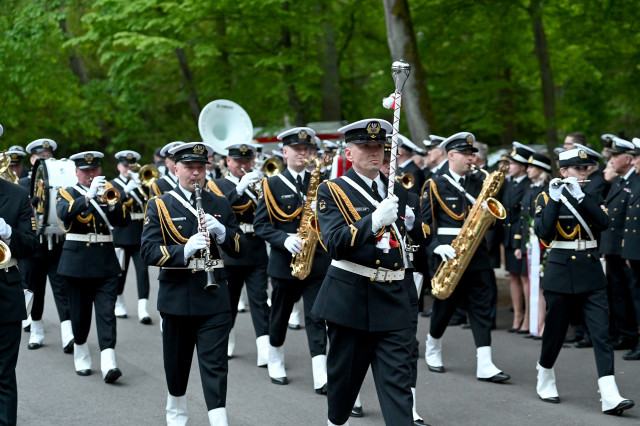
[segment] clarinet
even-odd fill
[[[211,258],[209,244],[204,250],[203,248],[204,253],[205,265],[204,269],[207,274],[207,283],[204,288],[206,290],[216,290],[220,285],[216,282],[214,275],[214,267],[217,262]],[[195,199],[198,215],[199,222],[198,223],[198,233],[206,233],[208,232],[203,222],[205,213],[202,205],[201,192],[199,182],[195,180],[194,184],[195,188]]]

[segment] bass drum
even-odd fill
[[[31,195],[33,203],[35,219],[39,235],[61,235],[65,233],[59,224],[57,215],[55,202],[59,188],[71,187],[77,184],[76,169],[75,164],[72,160],[64,159],[40,159],[35,162],[32,172]]]

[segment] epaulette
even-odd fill
[[[270,222],[273,223],[274,217],[277,221],[284,222],[290,222],[302,212],[303,206],[299,206],[293,213],[287,214],[280,209],[275,198],[270,190],[268,183],[268,179],[264,178],[262,182],[262,191],[264,196],[265,204],[267,208],[269,214]]]
[[[224,196],[224,195],[220,189],[214,182],[213,180],[209,180],[206,185],[206,188],[211,192],[215,194],[220,196]]]
[[[171,219],[171,216],[164,202],[161,198],[156,198],[153,199],[156,201],[156,205],[158,209],[158,215],[162,233],[165,246],[167,243],[167,235],[175,244],[185,244],[188,240],[179,233]]]

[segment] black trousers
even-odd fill
[[[117,295],[122,295],[125,285],[127,274],[131,260],[132,260],[135,268],[138,293],[138,299],[149,299],[150,285],[148,267],[143,261],[140,255],[140,245],[135,246],[121,246],[125,253],[124,268],[121,275],[120,275]]]
[[[412,324],[411,331],[411,338],[409,343],[411,354],[410,364],[411,374],[411,387],[415,388],[417,383],[417,379],[419,352],[419,343],[416,336],[417,336],[419,301],[413,273],[413,269],[407,268],[405,272],[405,278],[404,285],[408,292],[411,311]]]
[[[270,344],[275,347],[281,347],[284,343],[288,326],[288,320],[294,304],[302,296],[304,304],[305,326],[311,357],[326,354],[327,335],[325,321],[311,312],[321,286],[323,278],[308,278],[304,280],[295,279],[283,279],[271,277],[273,289],[271,296],[272,302],[269,325]]]
[[[444,300],[434,298],[433,309],[430,325],[430,335],[435,338],[441,338],[445,331],[447,326],[457,307],[461,305],[466,306],[476,347],[491,346],[491,303],[493,295],[493,289],[492,270],[480,270],[478,271],[466,271],[461,278],[456,288],[450,297]]]
[[[101,278],[85,278],[67,277],[71,319],[75,343],[79,345],[85,344],[90,330],[92,315],[92,309],[95,308],[97,332],[100,351],[111,348],[115,348],[116,342],[116,319],[114,311],[118,285],[118,276]]]
[[[235,324],[236,314],[242,288],[246,283],[250,312],[256,336],[259,337],[268,334],[269,326],[269,307],[267,303],[267,264],[262,265],[242,266],[229,265],[225,266],[227,276],[232,314],[232,328]]]
[[[636,321],[640,325],[640,260],[631,260],[630,262],[632,271],[636,280],[630,281],[630,288],[633,305]]]
[[[41,320],[43,312],[46,288],[46,281],[48,275],[60,321],[70,320],[70,311],[67,290],[67,282],[64,276],[57,273],[58,266],[60,258],[60,250],[56,251],[48,252],[46,256],[22,260],[22,264],[26,285],[34,294],[31,316],[33,320]]]
[[[631,341],[635,344],[638,339],[638,324],[635,318],[631,293],[631,283],[635,278],[631,269],[626,265],[626,261],[619,256],[615,255],[606,255],[607,267],[607,278],[609,286],[610,296],[609,302],[612,325],[612,334],[617,338]]]
[[[614,374],[614,355],[609,330],[609,319],[606,289],[602,288],[591,292],[576,294],[557,293],[552,291],[544,290],[544,295],[547,305],[545,325],[539,364],[545,368],[552,368],[558,356],[565,338],[571,315],[572,308],[580,309],[592,340],[598,374],[601,377]]]
[[[369,366],[371,366],[374,380],[384,420],[387,426],[400,425],[405,426],[413,424],[411,384],[411,349],[408,343],[413,337],[411,328],[382,332],[370,332],[344,327],[328,321],[328,328],[330,347],[327,359],[328,389],[328,418],[332,423],[342,424],[347,421]]]
[[[231,329],[231,316],[229,312],[216,314],[205,316],[180,316],[161,313],[163,320],[163,344],[164,366],[168,390],[172,396],[183,396],[186,392],[193,356],[194,346],[197,350],[198,362],[205,400],[208,410],[226,406],[228,364],[227,353],[228,336]]]
[[[0,425],[16,425],[17,417],[17,384],[15,370],[17,363],[21,337],[21,322],[8,323],[0,324]]]

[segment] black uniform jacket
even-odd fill
[[[401,235],[396,235],[392,227],[385,227],[376,236],[372,230],[372,214],[376,209],[365,197],[341,177],[319,185],[317,211],[322,240],[332,259],[349,261],[369,268],[384,268],[397,271],[404,268],[404,253],[400,244],[386,252],[376,247],[378,237],[384,232],[393,232],[393,240],[403,239],[406,232],[403,218],[408,195],[407,191],[399,185],[395,184],[394,193],[399,197],[399,207],[396,225]],[[369,278],[330,266],[315,303],[313,313],[328,321],[352,328],[373,332],[399,329],[411,326],[411,314],[408,293],[402,281],[381,282],[373,281]],[[409,234],[415,243],[427,244],[430,237],[430,227],[423,222],[420,212],[415,211],[416,218],[414,226]],[[352,168],[345,174],[372,195],[371,190],[362,180]],[[388,180],[381,176],[386,187]]]
[[[151,196],[160,196],[165,193],[177,187],[177,178],[174,176],[168,173],[152,183],[150,189]]]
[[[505,182],[501,196],[502,198],[502,203],[506,210],[507,214],[505,220],[501,222],[503,230],[502,233],[504,247],[512,249],[521,247],[522,233],[522,222],[525,221],[525,214],[523,205],[523,201],[525,194],[530,187],[531,181],[525,176],[519,183],[514,179]]]
[[[64,243],[61,257],[58,268],[58,273],[65,276],[76,277],[80,278],[117,276],[122,272],[115,253],[115,245],[111,242],[89,243],[81,241],[71,241],[67,239]],[[110,235],[110,230],[100,214],[95,209],[91,202],[87,204],[83,195],[73,187],[58,190],[56,202],[56,209],[59,220],[65,232],[76,234],[87,234]],[[107,207],[101,207],[112,226],[126,226],[131,219],[128,212],[120,201],[114,205],[112,211]]]
[[[535,214],[536,202],[539,195],[545,190],[546,186],[542,184],[538,185],[530,184],[523,196],[521,216],[523,217],[519,224],[519,232],[522,237],[520,240],[520,247],[523,253],[527,253],[527,244],[529,240],[529,235],[530,231],[529,226],[529,218],[533,218]]]
[[[613,181],[604,203],[609,217],[608,226],[601,234],[600,253],[607,255],[620,255],[622,251],[622,247],[621,242],[624,237],[624,227],[628,203],[632,190],[632,185],[636,179],[636,175],[634,172],[628,180],[618,177]]]
[[[598,248],[577,251],[569,249],[552,248],[549,253],[544,271],[542,285],[543,289],[555,292],[572,294],[586,292],[605,287],[606,281],[599,258]],[[554,240],[559,241],[590,240],[588,234],[579,221],[561,201],[557,202],[549,198],[546,192],[542,192],[537,199],[534,223],[534,228],[537,236],[548,246]],[[595,196],[588,193],[580,204],[565,188],[563,194],[582,217],[591,230],[595,239],[599,241],[601,231],[606,228],[608,219],[606,214]]]
[[[640,260],[640,178],[636,178],[633,183],[629,197],[625,219],[624,230],[622,245],[622,250],[621,254],[624,259],[635,260]]]
[[[64,240],[60,239],[54,238],[52,242],[52,248],[50,251],[48,241],[42,234],[43,228],[36,228],[36,237],[39,243],[36,250],[31,257],[34,258],[43,258],[48,256],[57,257],[59,258]],[[19,185],[27,190],[28,194],[30,194],[32,182],[32,175],[25,177],[19,179]],[[39,200],[39,198],[34,196],[30,198],[32,209],[35,210]]]
[[[609,191],[611,184],[604,179],[603,170],[598,169],[593,172],[587,178],[590,182],[587,183],[583,189],[584,192],[593,194],[596,197],[606,197],[606,195]]]
[[[254,199],[245,193],[240,196],[236,190],[236,184],[227,178],[221,178],[214,181],[209,181],[207,185],[207,189],[218,195],[226,197],[229,201],[235,214],[235,218],[239,225],[246,224],[253,225],[259,194],[254,194]],[[226,265],[248,265],[267,264],[268,258],[265,242],[253,232],[244,232],[245,244],[243,251],[246,255],[240,258],[232,258],[223,252],[222,255]]]
[[[141,256],[147,265],[163,267],[185,267],[184,258],[184,246],[190,237],[198,232],[198,221],[194,214],[170,193],[149,200],[142,235]],[[230,310],[228,290],[225,284],[226,275],[223,268],[214,269],[215,280],[221,286],[216,290],[203,290],[207,280],[207,272],[184,269],[162,269],[159,274],[160,285],[158,299],[158,310],[163,313],[188,316],[209,315]],[[215,236],[211,236],[210,256],[214,259],[220,259],[218,246],[229,255],[238,257],[242,255],[243,238],[230,205],[226,199],[208,192],[201,191],[203,210],[218,219],[226,228],[226,237],[222,244],[214,244]],[[200,251],[190,258],[187,265],[191,263],[195,257],[201,256]],[[175,193],[184,200],[183,192],[178,188]]]
[[[402,176],[406,173],[413,175],[414,179],[414,185],[408,190],[420,196],[423,187],[425,182],[425,178],[424,171],[418,167],[414,161],[410,161],[406,167],[399,167],[397,172],[397,176]]]
[[[456,236],[438,234],[437,229],[442,228],[462,228],[463,225],[472,206],[471,200],[458,190],[443,175],[432,177],[425,185],[425,194],[422,201],[422,212],[425,222],[430,224],[433,229],[431,242],[428,249],[432,253],[437,246],[444,244],[451,244]],[[484,270],[491,269],[491,265],[488,247],[484,237],[468,265],[467,270]],[[466,192],[474,197],[478,196],[482,188],[484,175],[468,173],[466,177]],[[441,260],[440,256],[434,255],[434,266],[439,265]],[[454,179],[447,168],[446,175]]]
[[[13,229],[9,241],[4,241],[9,247],[12,258],[20,259],[29,258],[35,252],[37,245],[35,233],[35,223],[31,208],[27,191],[22,187],[0,178],[0,216]],[[25,302],[23,290],[21,285],[21,275],[16,266],[11,266],[6,273],[4,268],[0,269],[0,324],[20,321],[26,318]]]
[[[292,270],[290,265],[292,260],[292,254],[284,247],[284,242],[290,234],[295,234],[300,224],[300,220],[302,215],[303,199],[276,175],[262,180],[261,196],[259,200],[254,223],[254,229],[257,235],[272,245],[267,272],[269,276],[284,279],[296,279],[291,274]],[[309,278],[324,277],[331,259],[319,243],[315,251],[313,263]],[[310,180],[310,173],[306,172],[303,182],[304,196],[306,193]],[[282,175],[295,185],[295,181],[287,168]]]
[[[120,191],[122,203],[131,216],[131,221],[125,226],[116,226],[113,232],[114,236],[114,243],[116,247],[129,246],[139,246],[141,243],[141,239],[143,219],[142,215],[144,214],[146,197],[140,189],[134,189],[131,193],[127,194],[124,189],[129,180],[123,181],[120,177],[109,182]],[[142,203],[142,205],[135,199],[132,193],[134,193]],[[136,218],[131,214],[135,214]]]

